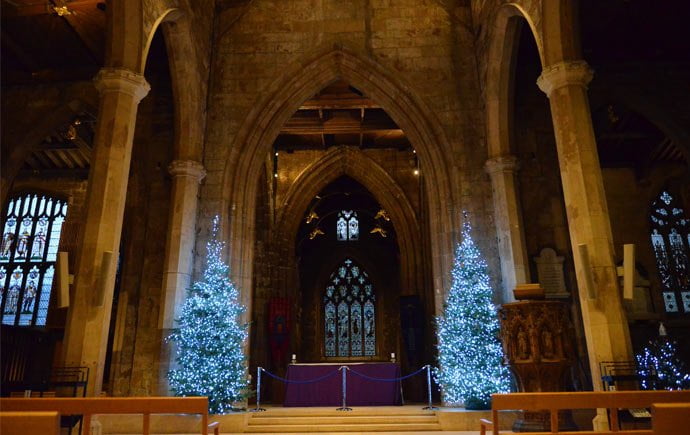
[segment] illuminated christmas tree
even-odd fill
[[[435,376],[442,389],[444,401],[451,404],[464,403],[468,409],[484,409],[490,407],[490,394],[509,391],[509,381],[507,369],[502,364],[502,348],[498,338],[499,326],[496,309],[492,301],[492,292],[487,271],[487,266],[471,237],[471,228],[466,214],[462,234],[462,242],[457,246],[452,275],[452,283],[447,295],[442,316],[437,318],[438,334],[439,367]]]
[[[222,413],[228,411],[233,403],[244,399],[248,393],[246,378],[247,366],[244,348],[248,326],[240,321],[245,308],[238,300],[239,294],[229,278],[229,267],[222,259],[224,243],[218,240],[218,215],[213,222],[212,239],[207,245],[207,264],[201,281],[196,281],[189,290],[180,318],[176,320],[178,327],[169,337],[176,345],[176,357],[177,367],[168,373],[171,390],[178,396],[209,396],[209,413]]]
[[[659,390],[663,389],[667,390],[690,389],[690,376],[683,361],[677,357],[677,343],[668,337],[664,326],[660,323],[659,336],[654,340],[650,341],[640,354],[636,355],[641,386],[644,390]]]

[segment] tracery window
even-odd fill
[[[374,290],[367,273],[351,259],[345,259],[341,265],[331,274],[324,297],[324,319],[325,323],[324,346],[326,357],[343,357],[376,356],[376,338],[375,319],[376,315]]]
[[[336,227],[337,240],[339,241],[358,240],[359,236],[359,223],[356,211],[349,210],[349,211],[344,210],[339,212],[337,216]]]
[[[690,221],[676,200],[667,191],[663,191],[652,204],[651,219],[651,240],[656,259],[658,272],[661,278],[663,299],[666,313],[690,313],[690,272],[689,268],[690,236]]]
[[[31,193],[13,198],[9,201],[4,226],[0,251],[0,311],[2,315],[2,324],[11,325],[45,325],[46,321],[61,231],[67,212],[67,205],[66,201],[39,194]]]

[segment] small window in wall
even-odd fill
[[[331,275],[326,290],[324,298],[324,348],[326,357],[351,357],[376,356],[375,303],[375,294],[367,273],[350,259],[346,259]]]
[[[67,201],[40,194],[31,193],[11,198],[6,213],[0,249],[0,311],[2,315],[2,324],[27,326],[36,325],[41,326],[45,325],[53,280],[55,273],[55,266],[62,227],[67,213]]]
[[[338,213],[336,227],[338,241],[358,240],[359,236],[359,226],[357,212],[352,210],[348,211],[343,210]]]
[[[690,221],[687,217],[675,198],[667,191],[663,191],[652,204],[651,217],[651,240],[656,260],[658,272],[661,280],[664,304],[666,313],[690,313],[690,267],[689,263],[690,243]]]

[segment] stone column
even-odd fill
[[[159,393],[164,395],[168,393],[167,373],[174,359],[173,345],[164,340],[174,327],[174,321],[179,315],[187,290],[191,284],[192,269],[194,257],[193,252],[195,244],[197,209],[199,185],[206,173],[201,163],[193,160],[175,160],[170,165],[168,169],[173,178],[171,210],[170,214],[165,256],[165,267],[163,277],[161,305],[159,313],[159,326],[163,338],[161,348],[159,371]]]
[[[628,326],[618,287],[614,258],[613,242],[608,211],[587,94],[587,86],[594,74],[584,61],[567,61],[546,67],[537,81],[538,86],[549,98],[555,134],[571,241],[574,253],[578,251],[578,245],[586,244],[589,252],[592,279],[597,298],[589,300],[586,290],[586,275],[580,258],[575,255],[575,267],[594,390],[602,389],[599,363],[603,361],[625,361],[633,359]]]
[[[99,114],[96,129],[85,209],[85,218],[81,235],[79,255],[65,333],[63,360],[65,364],[86,366],[90,369],[87,395],[94,396],[101,392],[114,288],[130,164],[137,109],[139,101],[149,92],[150,87],[143,76],[126,69],[118,68],[103,68],[93,80],[100,93]]]
[[[492,184],[495,223],[497,232],[503,287],[502,303],[514,302],[513,290],[517,284],[528,283],[530,278],[528,261],[520,203],[518,198],[517,185],[515,173],[518,167],[517,158],[511,155],[493,157],[486,162],[485,169],[490,176]]]

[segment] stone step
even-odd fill
[[[302,432],[306,433],[313,432],[411,432],[434,431],[441,431],[441,426],[437,423],[417,423],[403,424],[391,423],[367,424],[363,423],[359,424],[320,424],[315,421],[311,424],[287,425],[260,425],[254,426],[250,425],[246,428],[246,432],[251,433],[291,433]]]
[[[435,415],[435,411],[423,410],[421,405],[419,407],[403,406],[353,407],[353,411],[339,411],[334,407],[270,407],[264,412],[251,413],[252,417],[267,416],[333,416],[376,415],[396,416],[415,415]]]
[[[261,425],[289,425],[328,424],[363,424],[396,423],[400,424],[423,423],[434,424],[439,422],[435,415],[400,415],[396,416],[384,415],[320,416],[272,416],[270,415],[264,416],[255,415],[247,421],[250,426]]]

